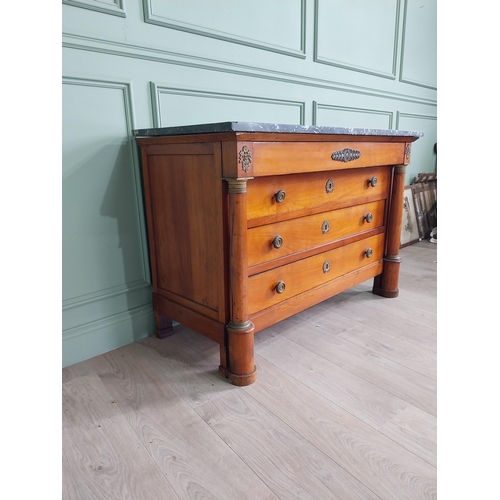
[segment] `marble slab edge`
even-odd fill
[[[169,135],[201,134],[208,133],[235,132],[255,132],[288,133],[321,134],[374,136],[417,137],[421,137],[425,134],[419,131],[409,131],[388,129],[388,130],[379,129],[359,128],[333,127],[329,126],[280,124],[245,122],[221,122],[216,123],[141,129],[132,130],[133,137],[153,137]]]

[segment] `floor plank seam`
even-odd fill
[[[141,436],[130,423],[125,415],[123,411],[118,404],[120,410],[128,424],[143,446],[146,452],[151,458],[151,459],[155,464],[159,470],[162,475],[169,484],[176,495],[180,498],[178,494],[175,490],[174,486],[168,478],[167,474],[163,473],[160,465],[155,458],[148,449]],[[145,360],[153,371],[160,376],[161,376],[154,368],[147,358],[141,355],[141,359]],[[108,375],[115,375],[112,373],[108,373],[103,375],[98,375],[101,380],[101,376]]]
[[[434,378],[417,371],[408,366],[402,364],[402,363],[395,361],[380,354],[376,353],[375,352],[376,355],[381,357],[398,365],[406,369],[410,370],[419,376],[425,377],[427,379],[435,383],[436,379]],[[342,337],[344,340],[348,341],[352,344],[359,347],[359,345],[354,342],[353,342],[346,337]],[[435,354],[434,351],[429,351],[432,352]],[[420,347],[422,346],[418,346],[416,347]],[[375,351],[371,351],[369,352],[373,352]],[[384,333],[386,332],[381,332]],[[394,337],[397,338],[399,337]]]
[[[306,441],[325,457],[328,460],[334,463],[343,470],[347,474],[355,480],[359,482],[373,494],[382,500],[384,500],[368,486],[363,482],[362,478],[357,477],[350,472],[342,465],[332,458],[330,457],[322,450],[313,443],[305,436],[301,433],[292,427],[274,412],[270,409],[263,405],[247,391],[248,396],[249,396],[259,405],[269,412],[283,424],[288,427],[290,431],[297,434]],[[304,386],[310,391],[317,392],[307,386]],[[333,404],[335,404],[326,398],[324,398],[328,401]],[[320,394],[316,393],[317,395],[321,396]]]
[[[345,370],[354,375],[376,386],[380,389],[405,402],[409,405],[415,406],[416,407],[423,411],[425,411],[424,409],[420,408],[414,403],[410,402],[386,388],[374,383],[372,379],[365,377],[358,372],[345,367],[339,364],[308,348],[297,343],[292,339],[287,339],[290,341],[295,343],[301,347],[329,362],[336,365],[338,367]],[[368,351],[374,354],[391,362],[393,362],[404,368],[408,368],[380,355],[372,351]],[[419,375],[426,376],[417,372],[413,372]],[[434,381],[434,379],[427,377],[430,380]],[[382,426],[386,424],[384,423]]]
[[[391,299],[382,298],[377,295],[375,295],[369,290],[364,291],[357,294],[353,297],[347,297],[341,301],[335,301],[331,299],[327,299],[325,302],[320,302],[317,306],[330,311],[334,312],[335,304],[341,304],[348,301],[355,302],[355,297],[358,297],[362,295],[366,295],[367,299],[367,303],[371,302],[376,303],[382,300],[385,301],[389,300],[396,301],[399,299],[404,299],[403,295],[401,292],[405,290],[405,286],[399,286],[399,294],[397,298]],[[425,313],[429,312],[427,309],[417,304],[410,304],[411,307],[418,309]],[[416,291],[410,288],[407,291],[413,294]],[[435,297],[427,297],[430,299],[435,299]],[[433,310],[432,313],[436,314]]]
[[[156,467],[164,481],[166,481],[179,500],[182,500],[174,489],[172,484],[161,470],[157,462],[149,452],[143,441],[130,423],[122,408],[117,403],[116,407],[123,422],[132,434],[137,437],[139,443],[146,455]],[[78,382],[79,379],[83,380],[91,376],[95,376],[99,382],[101,387],[100,390],[103,391],[101,395],[103,401],[107,401],[113,404],[116,401],[102,380],[102,376],[107,375],[114,375],[111,373],[102,374],[94,373],[92,375],[88,375],[76,377],[63,385],[71,385]],[[98,423],[98,426],[104,434],[108,442],[112,444],[116,441],[116,437],[105,428]],[[70,432],[63,426],[63,432]]]
[[[367,326],[366,324],[358,321],[352,318],[352,314],[342,313],[342,311],[336,311],[334,306],[325,304],[318,304],[318,306],[325,310],[342,316],[347,319],[353,323],[352,327],[347,328],[344,332],[339,333],[338,335],[345,333],[359,327],[363,327]],[[398,339],[406,341],[431,352],[437,352],[432,349],[427,348],[419,344],[416,344],[409,339],[405,338],[398,337],[392,334],[389,334]],[[425,325],[422,325],[416,322],[411,322],[417,329],[420,328],[433,329]],[[402,321],[397,315],[393,315],[389,313],[385,313],[388,314],[397,321]],[[369,305],[369,301],[365,304],[372,309],[381,312],[379,310]],[[369,326],[383,333],[387,334],[387,332],[381,330],[373,326]],[[351,297],[345,301],[356,303]],[[303,319],[311,324],[317,326],[311,320]],[[424,308],[421,310],[425,312]],[[405,322],[409,322],[406,319]]]
[[[337,334],[332,334],[336,337],[340,337],[344,340],[348,341],[355,346],[365,349],[369,352],[386,360],[395,363],[404,368],[408,369],[433,381],[437,381],[434,378],[416,371],[404,365],[370,349],[360,346],[354,342],[351,341],[345,334],[355,329],[359,326],[360,327],[367,326],[360,323],[352,328],[346,330]],[[313,326],[324,332],[329,334],[331,333],[328,329],[310,322],[309,323]],[[380,332],[386,335],[390,335],[396,339],[400,341],[408,341],[405,339],[401,339],[385,332],[378,330]],[[335,364],[334,362],[309,349],[309,351],[319,355],[325,359]],[[283,335],[291,341],[294,342],[292,339],[290,339],[280,332],[274,331],[279,335]],[[433,351],[428,351],[434,354],[437,354]],[[424,349],[422,346],[416,345],[416,347],[421,347]],[[296,345],[301,345],[300,343]],[[302,346],[303,347],[307,349],[306,347]]]
[[[134,435],[136,435],[138,439],[146,453],[150,458],[155,465],[159,472],[167,483],[169,484],[172,491],[180,500],[182,500],[171,481],[169,479],[167,475],[162,470],[160,465],[152,454],[151,454],[143,440],[136,430],[131,424],[128,419],[126,415],[120,406],[121,405],[117,405],[120,412],[128,426],[130,428]],[[106,374],[97,374],[97,378],[98,377],[106,393],[110,398],[110,400],[113,400],[113,397],[106,386],[102,381],[101,377],[105,375],[113,375],[111,372]]]
[[[333,334],[328,330],[315,322],[312,321],[304,318],[300,318],[302,319],[309,324],[315,328],[318,328],[326,332],[335,336],[341,335],[356,328],[364,326],[362,323],[358,323],[350,318],[353,323],[356,323],[349,327],[344,330],[344,331],[337,333],[333,333]],[[324,309],[328,311],[334,312],[336,311],[331,311],[331,305],[329,308],[325,307]],[[272,330],[277,332],[275,333],[281,333],[274,330]],[[317,305],[320,306],[320,304]]]
[[[386,304],[386,299],[380,298],[376,298],[372,295],[374,299],[368,298],[363,302],[363,306],[369,307],[375,311],[382,312],[391,316],[396,320],[402,320],[402,318],[396,314],[391,312],[391,310],[386,308],[380,307],[382,304]],[[437,323],[432,327],[422,324],[417,321],[413,321],[413,323],[419,326],[432,329],[437,327]],[[358,302],[353,298],[347,299],[354,303]],[[413,306],[408,306],[414,309],[416,308]],[[428,314],[430,312],[423,310]],[[405,318],[404,321],[408,321]]]
[[[265,480],[265,479],[260,476],[243,457],[239,454],[217,433],[215,429],[211,426],[198,414],[198,416],[201,420],[217,437],[217,439],[221,441],[254,475],[256,477],[280,500],[282,500],[280,496],[273,489]],[[209,403],[214,400],[210,400],[203,403],[204,404]],[[288,499],[283,499],[284,500]]]
[[[380,329],[379,327],[371,325],[367,325],[363,323],[359,324],[363,327],[369,326],[371,328],[378,331],[379,332],[386,335],[389,335],[401,341],[405,341],[416,346],[417,347],[424,349],[434,354],[436,354],[436,350],[428,348],[420,344],[414,342],[414,340],[412,343],[412,339],[401,337]],[[337,314],[339,314],[345,317],[350,317],[340,312]],[[417,330],[421,326],[419,325],[415,325]]]
[[[334,401],[333,401],[327,397],[310,387],[301,380],[288,373],[281,369],[281,368],[265,358],[269,362],[278,370],[283,373],[285,377],[289,377],[293,379],[305,388],[306,390],[311,391],[318,397],[326,401],[331,404],[340,409],[340,411],[344,411],[363,424],[368,425],[374,429],[378,431],[375,427],[364,421],[357,416],[353,414],[346,409],[340,406]]]
[[[395,440],[391,437],[379,431],[381,434],[394,443],[399,446],[400,446],[405,449],[408,453],[410,453],[418,459],[422,460],[430,466],[437,470],[437,466],[414,452],[408,448],[403,444],[402,443]]]
[[[431,327],[420,323],[419,322],[406,319],[403,319],[396,314],[394,314],[389,311],[383,311],[379,308],[375,307],[375,302],[370,301],[366,301],[362,305],[368,307],[374,311],[379,313],[382,312],[392,317],[397,321],[403,321],[406,323],[410,323],[416,327],[423,328],[431,330],[437,328],[437,324]],[[356,302],[351,299],[348,299],[352,302]]]
[[[391,420],[390,419],[382,424],[378,427],[360,418],[347,408],[341,406],[335,402],[335,401],[320,393],[319,393],[309,386],[301,381],[300,379],[289,373],[284,371],[269,360],[260,354],[265,359],[272,364],[278,369],[287,375],[303,385],[309,390],[313,391],[316,395],[326,400],[330,403],[334,405],[342,411],[344,411],[352,417],[369,426],[374,430],[379,431],[380,426],[381,427]],[[402,411],[407,407],[405,407],[396,414],[397,415]],[[400,399],[409,405],[411,404],[399,398]]]

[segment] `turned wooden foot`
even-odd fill
[[[384,270],[382,274],[375,277],[372,293],[388,298],[396,298],[399,294],[399,290],[398,286],[399,278],[399,270],[401,259],[397,256],[384,258]]]
[[[233,385],[244,386],[252,384],[257,379],[257,373],[254,361],[254,325],[250,320],[243,323],[229,323],[226,328],[227,330],[227,347],[225,356],[227,364],[227,369],[219,370]],[[222,364],[222,355],[221,357],[221,366]]]
[[[156,332],[156,337],[160,339],[166,338],[174,334],[174,330],[173,325],[171,319],[161,314],[155,312],[156,324],[157,327]]]

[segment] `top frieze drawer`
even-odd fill
[[[254,142],[252,147],[253,165],[253,176],[263,176],[320,171],[337,170],[364,167],[405,164],[405,143],[369,142],[313,142]]]

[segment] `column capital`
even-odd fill
[[[247,192],[247,181],[254,178],[223,178],[228,184],[228,193],[233,194],[242,194]]]

